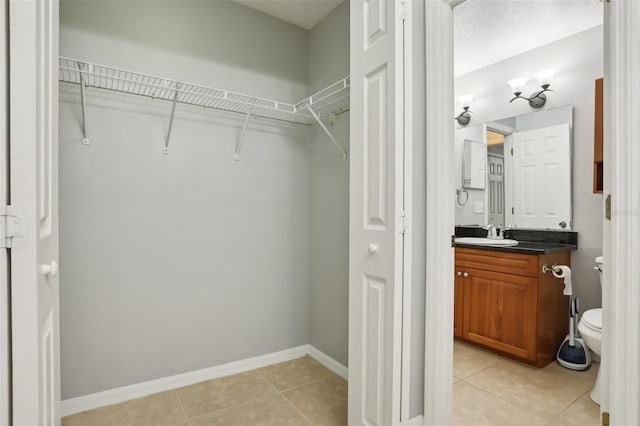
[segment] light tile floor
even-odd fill
[[[62,421],[62,426],[299,426],[341,426],[347,424],[347,382],[309,357],[299,359],[150,396],[66,417]],[[500,426],[524,425],[579,426],[599,425],[599,407],[590,400],[588,394],[596,377],[597,365],[584,372],[569,371],[554,363],[542,369],[537,369],[457,341],[454,345],[453,424],[459,426],[483,425]]]
[[[235,375],[213,380],[142,398],[69,416],[62,419],[62,426],[249,426],[341,426],[347,424],[347,382],[308,356],[291,361]]]
[[[522,425],[582,426],[599,425],[599,406],[590,400],[589,393],[595,380],[598,366],[593,364],[588,370],[581,372],[568,370],[554,362],[541,370],[455,340],[454,347],[453,425],[482,425],[501,426]]]

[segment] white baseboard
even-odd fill
[[[243,372],[302,357],[309,354],[309,345],[303,345],[298,347],[212,367],[135,384],[61,401],[61,416],[65,416],[146,396],[156,393],[174,389],[213,379]]]
[[[348,380],[348,368],[338,362],[326,354],[314,347],[315,346],[308,345],[309,347],[308,355],[316,360],[321,364],[336,374],[340,376],[346,380]]]
[[[190,372],[117,388],[61,401],[61,417],[146,396],[153,394],[182,387],[205,381],[235,374],[299,358],[308,355],[315,359],[329,369],[347,380],[347,368],[311,345],[304,345],[297,347],[273,353]]]

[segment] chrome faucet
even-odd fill
[[[496,226],[492,224],[488,224],[485,229],[488,231],[487,238],[492,239],[498,239],[498,235]]]

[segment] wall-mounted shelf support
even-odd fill
[[[77,61],[78,70],[79,68],[80,86],[81,103],[82,121],[82,145],[89,145],[89,139],[87,133],[86,113],[85,92],[85,83],[83,74],[82,69],[82,63]],[[91,68],[89,68],[88,72],[91,72]]]
[[[307,108],[310,113],[320,126],[322,129],[333,143],[342,154],[342,158],[345,162],[347,159],[347,153],[337,141],[330,131],[326,126],[321,120],[320,118],[314,110],[314,109],[309,106]]]
[[[167,154],[169,153],[169,146],[172,129],[175,113],[178,96],[180,88],[180,84],[176,84],[175,92],[173,97],[171,113],[168,130],[165,142],[165,146],[164,153]]]
[[[236,145],[234,156],[234,161],[239,161],[240,159],[240,150],[245,137],[246,130],[251,116],[250,112],[246,114],[245,118],[239,139],[237,140]]]

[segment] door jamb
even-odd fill
[[[634,25],[640,18],[640,3],[628,1],[606,1],[605,6],[605,159],[605,194],[612,194],[611,221],[604,219],[603,327],[612,331],[603,335],[603,382],[601,412],[610,414],[611,424],[640,424],[640,408],[631,402],[640,399],[640,337],[637,332],[640,321],[640,266],[637,261],[640,250],[640,198],[636,190],[640,175],[637,165],[640,161],[640,147],[636,144],[640,136],[640,126],[636,118],[640,112],[640,99],[637,95],[640,85],[635,77],[640,71],[640,53],[632,42],[640,37],[640,28]],[[426,82],[427,102],[427,209],[426,232],[427,249],[426,264],[424,425],[451,424],[452,372],[452,323],[453,285],[441,285],[453,281],[453,252],[445,236],[453,230],[452,206],[449,188],[453,188],[452,177],[443,164],[451,164],[452,157],[448,142],[452,140],[453,126],[448,125],[453,114],[452,102],[446,102],[446,109],[435,100],[453,99],[452,16],[438,7],[443,0],[426,1],[427,57],[438,57],[439,61],[427,62]],[[454,8],[465,0],[449,0],[448,4]]]

